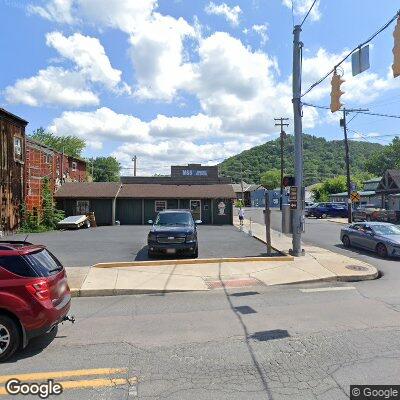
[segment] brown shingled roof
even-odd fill
[[[113,198],[116,196],[121,185],[120,183],[112,182],[73,182],[64,184],[55,192],[55,198]]]
[[[124,184],[120,190],[120,183],[83,182],[67,183],[59,188],[55,195],[56,198],[113,198],[118,194],[118,198],[163,198],[161,199],[174,198],[202,199],[207,198],[235,198],[235,194],[230,184],[200,185],[175,185],[153,184]]]
[[[175,185],[153,184],[124,184],[119,194],[118,198],[185,198],[192,199],[199,198],[197,199],[206,198],[234,198],[236,197],[230,184],[192,185]]]

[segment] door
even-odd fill
[[[195,220],[201,220],[201,201],[199,200],[190,200],[190,209],[192,213],[194,221]]]

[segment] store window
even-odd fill
[[[163,210],[167,209],[167,202],[165,201],[155,201],[155,212],[165,211]]]

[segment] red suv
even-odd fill
[[[71,297],[65,270],[61,263],[44,246],[34,245],[30,243],[18,241],[0,242],[0,361],[6,360],[20,347],[24,348],[31,338],[49,332],[61,322],[66,319],[70,307]]]

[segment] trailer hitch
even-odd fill
[[[76,317],[67,315],[65,316],[64,316],[61,322],[68,321],[72,323],[73,325],[75,322],[75,318]]]

